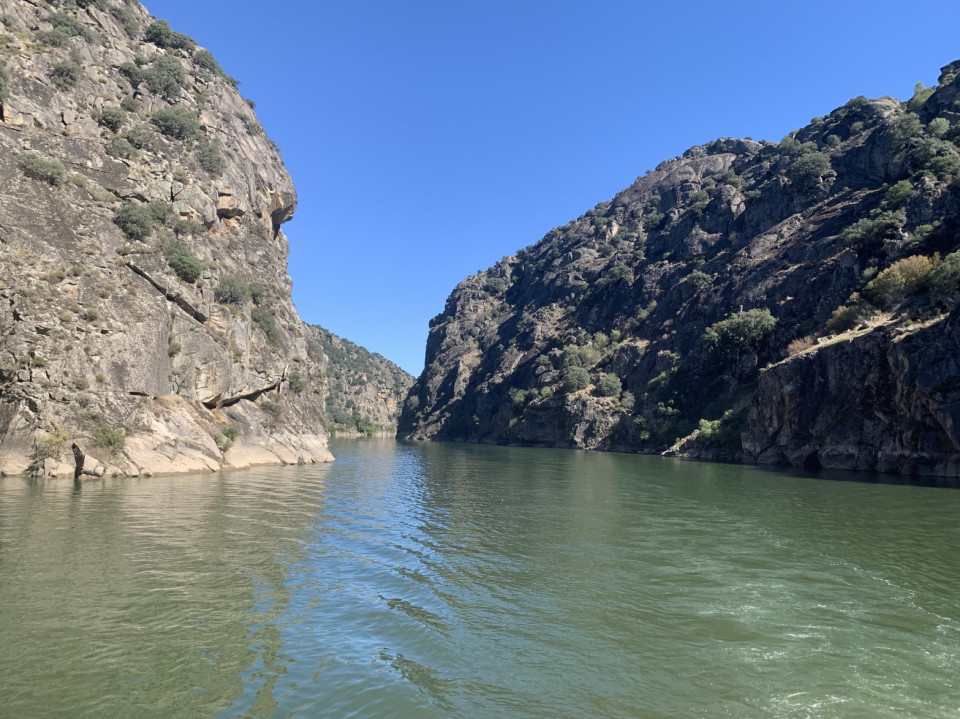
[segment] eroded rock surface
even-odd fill
[[[248,104],[210,54],[167,27],[165,33],[139,4],[126,2],[93,3],[84,9],[73,4],[0,0],[2,61],[0,149],[0,472],[74,476],[215,470],[222,466],[329,461],[324,413],[327,359],[292,305],[286,265],[289,246],[280,226],[294,215],[297,194],[279,156]]]

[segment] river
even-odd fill
[[[958,717],[960,703],[960,492],[952,489],[824,479],[816,475],[630,455],[448,444],[399,444],[389,440],[342,440],[331,443],[337,462],[327,466],[273,467],[215,474],[71,481],[0,477],[0,717],[218,717],[641,717],[645,718],[718,717]]]

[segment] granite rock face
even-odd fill
[[[840,467],[912,474],[958,476],[956,304],[960,298],[960,79],[960,62],[944,67],[937,87],[919,90],[909,102],[858,97],[777,143],[724,138],[692,149],[649,172],[617,195],[512,256],[459,283],[430,326],[426,368],[407,397],[398,432],[399,437],[641,452],[815,467]]]
[[[324,412],[327,358],[293,307],[286,267],[288,244],[281,227],[296,210],[296,192],[281,160],[248,104],[210,54],[154,19],[136,2],[74,4],[0,0],[2,79],[0,93],[0,472],[57,475],[192,471],[253,464],[329,461]]]

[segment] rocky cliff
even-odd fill
[[[411,375],[377,353],[372,353],[350,341],[339,337],[319,326],[311,326],[313,335],[328,360],[327,377],[328,392],[325,401],[329,429],[332,434],[355,437],[378,434],[394,435],[402,404],[415,380]]]
[[[943,68],[937,88],[919,87],[910,102],[859,97],[778,142],[720,139],[665,162],[613,198],[489,269],[460,282],[430,326],[426,367],[405,403],[398,434],[402,437],[662,453],[813,467],[838,467],[955,477],[960,469],[960,375],[957,364],[957,303],[960,286],[960,150],[960,62]]]
[[[0,0],[0,335],[0,472],[68,475],[201,470],[255,463],[329,461],[324,423],[327,357],[292,305],[286,265],[288,245],[280,226],[292,217],[297,201],[292,182],[252,108],[211,54],[134,2],[115,0]]]

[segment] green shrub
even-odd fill
[[[181,62],[174,57],[160,56],[155,59],[143,73],[143,77],[150,91],[168,100],[176,100],[187,83],[187,75]]]
[[[531,394],[536,395],[527,390],[514,388],[510,390],[511,403],[514,409],[518,410],[522,410],[531,399]]]
[[[250,297],[249,283],[239,275],[232,274],[223,277],[215,291],[215,297],[216,301],[226,304],[231,304],[239,306],[244,304]]]
[[[252,282],[248,285],[248,289],[251,301],[257,306],[262,305],[266,290],[265,286],[258,282]]]
[[[124,111],[132,113],[137,113],[142,109],[142,105],[131,95],[125,95],[121,101],[120,106]]]
[[[292,370],[287,375],[288,388],[296,394],[299,394],[305,390],[307,386],[307,381],[299,370]]]
[[[251,313],[251,318],[263,331],[271,345],[278,345],[280,341],[281,335],[274,316],[272,312],[262,307],[254,307]]]
[[[201,168],[214,177],[219,177],[226,168],[226,162],[220,151],[219,146],[216,142],[201,141],[198,145],[197,150],[197,158]]]
[[[110,458],[116,459],[120,452],[122,451],[125,444],[125,431],[112,428],[105,423],[101,423],[93,432],[93,442],[95,446],[105,450]]]
[[[196,257],[186,245],[182,243],[175,243],[168,250],[166,254],[168,263],[178,277],[185,282],[192,284],[196,282],[201,277],[203,270],[203,265],[199,258]]]
[[[807,191],[818,185],[825,174],[832,170],[832,166],[829,157],[819,152],[811,152],[800,157],[787,172],[789,179],[803,191]]]
[[[890,132],[890,138],[895,149],[899,149],[903,147],[911,140],[917,137],[921,134],[923,127],[919,117],[914,113],[910,112],[900,117],[892,124]]]
[[[233,442],[226,434],[221,434],[214,439],[215,443],[220,451],[225,454],[232,448]]]
[[[569,366],[563,371],[561,388],[563,392],[568,394],[584,388],[588,386],[590,382],[590,376],[585,368],[574,366]]]
[[[737,313],[708,327],[704,332],[701,341],[711,355],[723,359],[734,359],[745,349],[758,350],[760,345],[772,332],[777,321],[765,307]]]
[[[4,64],[0,63],[0,104],[10,97],[10,89],[9,78]]]
[[[908,108],[913,112],[920,110],[936,89],[935,87],[926,88],[923,82],[916,82],[915,89],[913,97],[908,102]]]
[[[925,281],[934,269],[934,263],[931,258],[920,255],[915,255],[897,261],[880,273],[866,285],[863,293],[871,303],[879,307],[884,308],[917,292],[925,285]]]
[[[126,60],[118,68],[119,73],[127,79],[133,89],[135,90],[146,80],[145,75],[142,69],[132,62]]]
[[[634,279],[634,274],[632,269],[624,265],[616,265],[609,270],[606,278],[610,284],[615,284],[621,282],[629,284],[633,283]]]
[[[153,117],[153,121],[162,133],[179,140],[191,140],[199,138],[202,134],[201,126],[195,114],[190,110],[184,107],[165,107],[157,111]]]
[[[55,32],[67,37],[79,37],[90,44],[95,39],[92,33],[81,23],[73,16],[62,12],[54,12],[47,19],[53,26]]]
[[[175,341],[168,344],[168,356],[173,357],[177,355],[182,351],[182,347],[181,343]]]
[[[199,67],[217,75],[224,75],[224,72],[212,54],[207,49],[197,49],[193,54],[192,58],[195,64]]]
[[[66,60],[57,63],[53,66],[48,76],[57,89],[63,91],[67,90],[75,86],[82,75],[82,70],[79,64],[71,60]]]
[[[125,32],[132,39],[137,37],[140,31],[140,26],[133,13],[121,4],[114,4],[109,7],[109,12],[119,21]]]
[[[187,35],[173,31],[166,20],[159,20],[148,25],[145,31],[145,39],[161,48],[184,49],[191,51],[196,47],[196,42]]]
[[[137,149],[144,150],[154,150],[156,145],[155,139],[156,139],[155,133],[148,125],[142,124],[129,129],[122,134],[121,136]]]
[[[711,283],[713,279],[713,276],[699,270],[694,270],[687,276],[686,281],[692,285],[697,290],[701,289]]]
[[[927,284],[930,290],[939,295],[952,295],[960,292],[960,252],[954,252],[947,255],[943,260],[930,274],[927,279]]]
[[[204,234],[207,230],[206,226],[201,223],[179,219],[174,221],[171,227],[177,236],[185,235],[195,237]]]
[[[936,117],[929,122],[927,126],[927,131],[933,138],[941,138],[950,130],[950,123],[946,118],[940,117]]]
[[[58,185],[62,183],[65,172],[63,167],[56,161],[47,159],[35,152],[27,152],[20,155],[17,160],[18,167],[28,177],[53,185]]]
[[[887,211],[881,213],[875,217],[861,219],[844,229],[840,236],[845,244],[855,249],[875,252],[881,249],[886,242],[900,238],[904,219],[897,213]]]
[[[597,383],[596,391],[598,395],[606,397],[619,396],[622,390],[622,385],[618,376],[614,374],[604,374]]]
[[[742,448],[741,434],[746,426],[746,409],[736,413],[732,409],[726,411],[721,418],[714,420],[700,419],[699,424],[699,432],[698,439],[703,442],[733,453]]]
[[[881,204],[881,209],[891,211],[899,209],[903,206],[910,197],[913,191],[913,186],[911,182],[907,180],[901,180],[890,187],[885,194],[883,202]]]
[[[119,107],[113,106],[105,106],[101,111],[98,120],[100,124],[114,132],[118,132],[127,119],[127,115],[125,111]]]
[[[231,425],[227,425],[222,431],[223,436],[227,437],[232,443],[239,435],[239,431],[236,426]]]
[[[862,301],[859,294],[853,293],[844,305],[837,308],[825,323],[828,330],[835,333],[841,333],[852,329],[863,320],[873,315],[876,310],[870,304]]]
[[[130,239],[141,240],[147,239],[153,231],[156,221],[154,214],[148,205],[134,202],[126,202],[115,210],[114,222]]]

